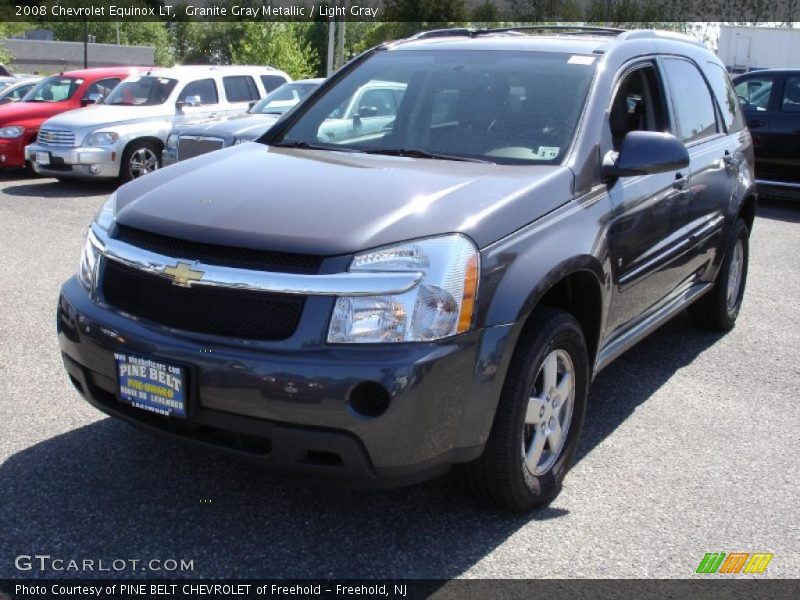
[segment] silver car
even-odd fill
[[[254,141],[266,132],[280,117],[325,80],[320,78],[293,81],[283,85],[252,106],[245,114],[178,126],[169,135],[162,156],[162,166],[167,166],[177,162],[226,147],[249,141]]]
[[[124,182],[142,176],[161,167],[161,155],[168,133],[178,124],[243,113],[250,104],[291,79],[287,74],[270,67],[244,66],[193,66],[154,70],[131,77],[121,83],[104,99],[96,98],[100,106],[63,113],[46,121],[40,129],[37,141],[26,148],[26,156],[37,173],[59,179],[119,179]]]

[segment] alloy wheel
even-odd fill
[[[522,450],[523,460],[529,472],[535,476],[540,476],[552,468],[559,456],[566,442],[572,417],[575,397],[576,374],[572,359],[566,351],[557,349],[549,353],[543,361],[535,380],[528,402],[524,423]]]

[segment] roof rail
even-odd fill
[[[565,25],[533,25],[529,26],[515,26],[499,28],[484,28],[480,29],[458,28],[439,29],[421,32],[407,38],[407,40],[416,40],[443,37],[465,36],[470,37],[499,33],[517,33],[522,34],[527,31],[550,31],[568,34],[588,34],[616,36],[629,31],[624,29],[593,26]]]
[[[409,37],[405,40],[417,40],[430,38],[443,37],[466,36],[472,36],[479,30],[464,28],[450,28],[446,29],[439,29],[420,32]]]
[[[706,45],[700,40],[693,36],[677,32],[665,30],[659,30],[648,29],[644,30],[630,30],[625,32],[624,39],[639,39],[658,38],[684,42],[706,48]]]
[[[533,25],[531,26],[516,26],[501,28],[495,28],[479,30],[479,33],[492,33],[538,31],[553,31],[563,33],[586,33],[591,34],[616,36],[629,30],[618,28],[614,28],[594,26],[566,25]]]

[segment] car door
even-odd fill
[[[607,333],[611,337],[627,328],[676,288],[684,274],[675,263],[684,247],[681,232],[689,222],[688,199],[689,169],[682,169],[651,175],[619,178],[609,183],[608,193],[613,207],[608,239],[613,285],[607,321]],[[635,130],[665,131],[670,129],[671,120],[665,86],[655,60],[639,61],[620,72],[608,112],[609,139],[604,141],[603,153],[618,151],[626,134]]]
[[[709,81],[712,77],[718,79],[719,66],[707,62],[703,67],[685,58],[677,57],[663,57],[662,63],[669,86],[671,103],[675,117],[675,133],[686,146],[690,155],[689,180],[686,190],[685,204],[687,215],[683,228],[675,232],[685,249],[674,264],[675,271],[692,280],[699,279],[715,258],[717,249],[722,246],[721,239],[725,223],[725,215],[734,192],[740,166],[743,162],[738,136],[728,134],[728,121],[734,129],[736,105],[726,89],[724,120],[721,104]]]
[[[777,108],[771,115],[770,126],[770,136],[774,143],[775,154],[770,157],[770,171],[779,182],[791,184],[800,186],[800,72],[796,74],[787,74],[783,80],[782,93],[777,95],[779,100]]]
[[[773,130],[773,121],[780,104],[780,94],[775,92],[781,88],[783,78],[780,74],[774,73],[760,74],[756,72],[736,79],[736,93],[745,117],[746,125],[751,131],[756,162],[755,167],[756,178],[763,180],[779,180],[781,170],[780,165],[784,153]]]
[[[178,125],[192,122],[220,115],[223,112],[217,82],[212,76],[192,81],[186,84],[178,95],[178,107],[174,124]]]

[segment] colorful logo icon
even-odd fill
[[[766,569],[773,556],[773,553],[755,553],[737,552],[733,553],[717,552],[706,553],[704,557],[696,569],[696,573],[703,574],[711,574],[715,573],[724,574],[749,573],[758,574],[763,573]]]

